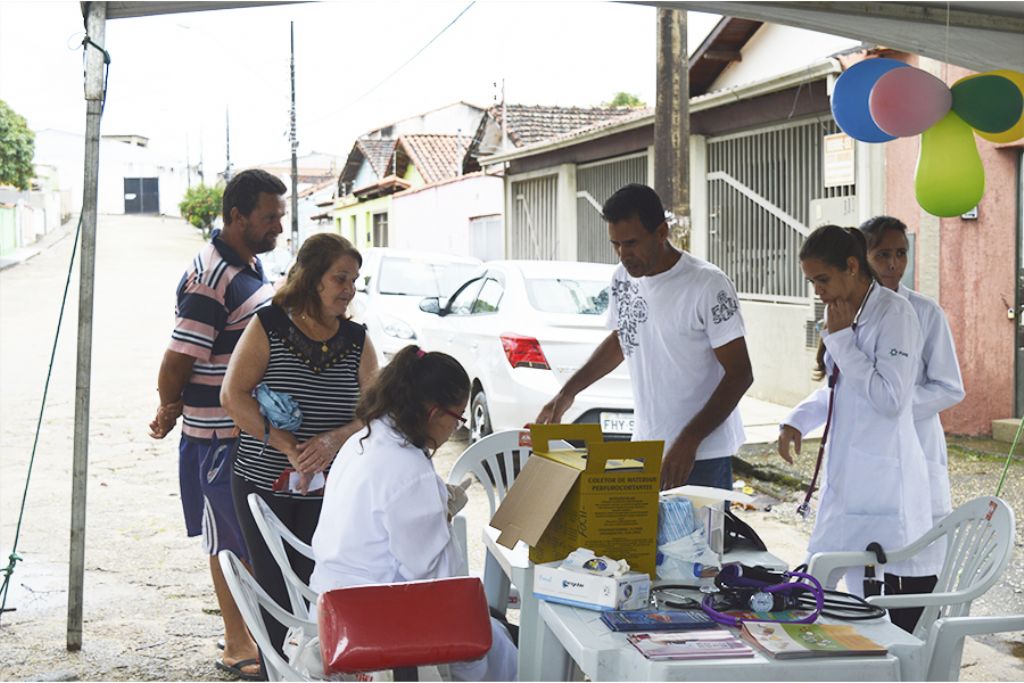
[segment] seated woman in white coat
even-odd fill
[[[830,400],[832,408],[818,509],[808,551],[861,551],[874,541],[889,549],[901,548],[927,532],[932,522],[927,466],[914,426],[912,400],[920,362],[921,337],[918,320],[908,300],[877,284],[866,257],[864,236],[858,230],[826,225],[813,231],[800,251],[801,269],[827,308],[822,338],[825,351],[818,370],[830,381],[795,408],[780,426],[778,449],[783,458],[792,463],[791,446],[798,452],[802,435],[826,422]],[[886,565],[885,570],[895,576],[919,576],[925,573],[915,559]],[[863,568],[846,572],[847,591],[863,595]],[[831,587],[840,577],[829,577]]]
[[[432,454],[466,421],[462,416],[468,402],[470,386],[466,372],[452,356],[408,346],[395,355],[357,405],[356,414],[367,426],[349,438],[338,454],[326,484],[322,512],[311,542],[316,564],[309,583],[316,592],[357,585],[414,581],[465,575],[460,553],[451,532],[448,489],[433,467]],[[450,665],[455,680],[515,680],[517,675],[517,650],[504,626],[491,617],[492,649],[483,659]]]
[[[920,324],[922,336],[921,365],[915,384],[912,408],[916,431],[925,456],[928,471],[933,525],[945,518],[952,510],[948,472],[946,438],[938,413],[958,404],[965,394],[953,338],[946,316],[939,304],[929,297],[908,288],[901,283],[908,261],[907,227],[901,220],[888,216],[876,216],[863,223],[860,228],[866,239],[868,260],[881,284],[906,298],[912,306]],[[904,576],[899,593],[927,593],[933,591],[945,557],[945,543],[941,539],[924,551],[930,566],[925,568],[928,575],[909,579]],[[911,628],[916,624],[922,609],[900,610],[906,612]],[[890,585],[897,577],[885,577]]]

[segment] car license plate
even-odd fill
[[[602,431],[607,433],[624,434],[632,434],[634,430],[635,419],[633,413],[622,413],[600,412],[600,423]]]

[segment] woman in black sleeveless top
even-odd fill
[[[341,445],[364,425],[354,415],[357,401],[377,373],[376,354],[362,326],[345,318],[362,258],[347,240],[337,235],[325,233],[312,236],[303,243],[286,281],[269,306],[261,309],[248,323],[230,360],[221,394],[222,404],[242,431],[234,459],[232,483],[234,506],[246,540],[256,580],[282,607],[289,608],[284,579],[253,520],[246,498],[250,493],[258,494],[295,535],[309,543],[318,521],[322,502],[321,474],[326,475]],[[273,427],[262,415],[252,392],[262,382],[273,391],[290,395],[303,412],[300,427],[290,432]],[[307,582],[314,564],[307,559],[293,554],[291,563],[297,575]],[[279,650],[284,641],[285,628],[274,621],[269,633]]]

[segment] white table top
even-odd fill
[[[775,660],[756,652],[753,658],[670,661],[656,661],[648,659],[627,642],[626,634],[613,632],[601,621],[599,612],[541,601],[539,612],[541,618],[569,655],[592,680],[767,680],[898,680],[913,676],[918,672],[923,655],[923,643],[885,619],[860,622],[845,622],[823,618],[820,623],[855,623],[864,635],[888,647],[891,651],[885,656],[859,657],[833,657],[786,660]]]

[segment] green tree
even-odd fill
[[[34,174],[33,160],[34,156],[34,134],[29,128],[26,120],[7,105],[4,101],[0,99],[0,184],[12,185],[22,190],[28,189]]]
[[[211,228],[216,217],[221,214],[223,190],[218,187],[210,187],[202,184],[188,188],[183,199],[179,204],[179,209],[183,217],[191,224],[203,232],[204,237],[208,237]]]
[[[622,91],[618,91],[615,95],[612,100],[604,105],[610,107],[629,107],[633,108],[646,106],[646,103],[639,99],[636,95]]]

